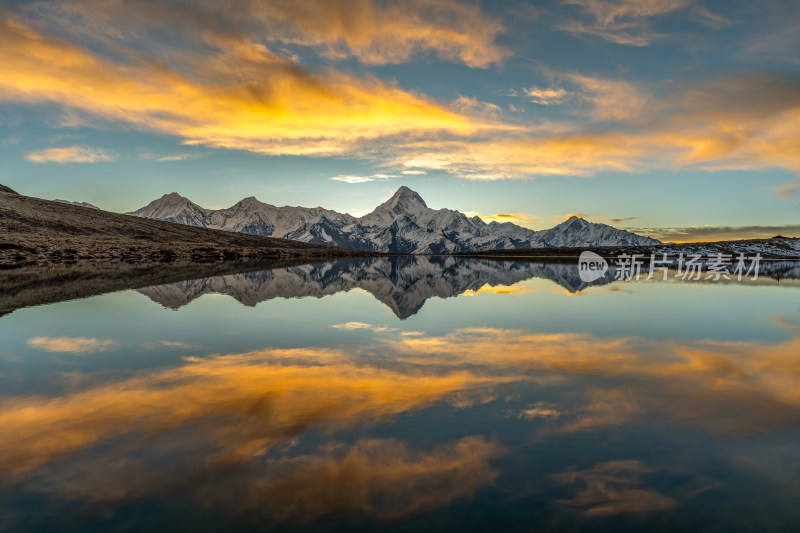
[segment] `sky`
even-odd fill
[[[63,0],[0,3],[0,182],[26,195],[89,202],[111,211],[128,212],[174,190],[206,208],[225,208],[250,195],[273,205],[322,206],[358,216],[366,214],[403,184],[418,192],[431,208],[453,208],[488,220],[512,221],[533,229],[549,228],[572,214],[670,241],[696,241],[800,234],[800,5],[797,1],[629,0],[482,1],[274,0],[181,1]]]

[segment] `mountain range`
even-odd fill
[[[229,208],[216,210],[205,209],[176,193],[168,194],[129,214],[135,216],[206,228],[287,239],[364,251],[410,254],[445,254],[504,249],[588,246],[637,246],[658,245],[660,241],[602,224],[592,223],[575,216],[550,229],[537,231],[511,223],[485,222],[477,216],[470,217],[456,210],[429,208],[419,194],[402,185],[392,197],[365,216],[357,217],[320,207],[312,208],[284,206],[280,207],[262,202],[253,197],[246,198]]]

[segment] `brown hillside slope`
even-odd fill
[[[0,185],[0,267],[10,267],[72,263],[180,263],[285,259],[306,259],[362,256],[366,254],[349,250],[294,241],[200,228],[141,218],[19,195],[7,187]]]

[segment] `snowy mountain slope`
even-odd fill
[[[165,195],[142,208],[129,214],[144,218],[161,220],[171,222],[193,226],[204,227],[209,227],[209,220],[213,211],[207,210],[174,192]]]
[[[458,211],[447,209],[431,209],[417,193],[403,186],[388,200],[366,215],[359,218],[322,208],[278,207],[261,202],[252,197],[244,199],[230,208],[218,210],[206,210],[175,193],[169,194],[130,214],[137,216],[217,229],[297,240],[310,243],[337,246],[366,251],[417,254],[446,254],[476,251],[567,246],[652,245],[660,242],[602,224],[596,224],[574,217],[549,230],[535,231],[510,223],[486,223],[477,217],[469,217]]]
[[[544,243],[549,247],[574,247],[585,246],[587,242],[594,246],[641,246],[662,244],[658,240],[617,229],[605,224],[592,223],[573,215],[567,220],[550,229],[538,233],[538,240]]]

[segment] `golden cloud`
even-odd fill
[[[526,215],[518,211],[513,211],[510,213],[502,213],[491,215],[482,215],[477,212],[464,212],[465,216],[472,217],[476,216],[488,223],[493,221],[501,223],[510,222],[521,225],[525,225],[531,222],[535,222],[537,218],[533,216]]]
[[[96,148],[81,145],[61,148],[50,148],[27,153],[24,159],[36,163],[88,163],[114,161],[118,155],[112,150]]]
[[[143,39],[145,34],[166,28],[193,42],[244,49],[255,49],[261,41],[278,46],[295,45],[307,47],[332,59],[356,58],[367,64],[401,63],[423,54],[434,54],[441,58],[480,68],[500,63],[512,53],[494,41],[505,29],[500,21],[487,15],[477,5],[453,0],[411,0],[399,3],[386,3],[373,0],[273,0],[266,2],[255,0],[239,0],[233,8],[210,0],[199,0],[190,5],[172,2],[144,3],[108,3],[101,0],[67,1],[42,5],[36,15],[61,29],[83,37],[89,32],[95,40],[99,35],[117,40]],[[73,22],[81,19],[80,26]]]
[[[467,365],[474,369],[483,368],[487,375],[517,375],[563,383],[569,381],[581,382],[584,404],[559,418],[559,425],[547,428],[553,432],[573,432],[643,421],[644,414],[655,412],[663,419],[678,423],[726,433],[767,432],[800,421],[800,336],[774,345],[751,342],[691,341],[662,341],[633,338],[602,339],[582,334],[538,334],[515,330],[477,328],[461,330],[439,337],[404,338],[394,341],[403,360],[412,363],[443,367]],[[611,388],[593,388],[582,381],[591,376],[615,376],[626,379]]]
[[[570,0],[565,3],[579,5],[593,19],[587,23],[577,20],[571,20],[561,25],[559,29],[572,33],[579,34],[593,35],[614,43],[631,46],[647,46],[657,39],[664,36],[651,31],[649,19],[669,13],[687,7],[692,0]]]
[[[363,62],[380,64],[404,62],[420,51],[432,51],[445,60],[460,61],[471,67],[486,67],[493,63],[500,63],[510,55],[509,51],[495,43],[495,39],[504,29],[500,22],[485,15],[476,5],[447,0],[424,1],[414,0],[400,4],[383,4],[369,0],[343,1],[329,0],[319,2],[315,0],[262,4],[262,13],[271,28],[279,29],[289,24],[294,30],[294,37],[283,34],[278,39],[325,47],[331,56],[353,55]]]
[[[291,523],[306,524],[333,514],[359,513],[385,522],[425,512],[471,495],[477,490],[494,482],[498,475],[488,462],[504,452],[497,443],[471,436],[427,450],[418,450],[401,441],[390,439],[361,439],[350,445],[333,442],[301,454],[278,453],[265,456],[218,454],[199,461],[192,456],[177,460],[169,472],[142,458],[121,457],[125,450],[111,448],[58,468],[40,470],[32,482],[33,487],[62,500],[122,504],[133,499],[156,495],[164,497],[175,495],[193,498],[201,509],[214,509],[233,519],[257,519],[260,524]],[[186,454],[194,452],[193,442],[181,442]],[[45,486],[37,486],[37,479],[47,479]]]
[[[570,485],[581,483],[584,487],[571,498],[558,500],[559,504],[575,508],[590,516],[610,516],[625,513],[643,513],[673,509],[678,504],[675,500],[656,491],[641,487],[643,476],[656,471],[637,460],[618,460],[598,464],[588,470],[565,472],[552,476],[558,483]]]
[[[631,83],[625,81],[574,74],[563,74],[562,77],[581,88],[579,94],[581,99],[590,104],[590,116],[593,120],[602,121],[633,121],[638,120],[651,101],[650,96]]]
[[[293,442],[308,432],[327,433],[380,422],[445,401],[458,408],[496,400],[495,387],[523,381],[558,385],[559,397],[523,407],[516,418],[537,424],[539,436],[596,430],[628,424],[680,425],[715,432],[743,434],[771,431],[800,423],[800,337],[775,343],[597,337],[589,334],[546,333],[473,327],[438,336],[415,335],[384,339],[364,350],[389,354],[380,365],[350,349],[268,349],[245,353],[185,359],[177,368],[152,370],[118,380],[73,387],[60,396],[0,397],[0,470],[18,481],[47,479],[46,489],[74,499],[109,500],[189,490],[205,503],[238,512],[264,514],[314,518],[339,510],[352,510],[390,519],[429,509],[470,494],[498,476],[487,462],[503,451],[496,444],[471,436],[425,453],[393,440],[363,440],[352,446],[334,445],[296,456],[286,453]],[[586,470],[558,474],[556,479],[564,484],[583,483],[585,487],[560,503],[594,515],[656,511],[674,504],[670,498],[640,486],[640,477],[649,470],[639,463],[608,463]],[[159,455],[162,446],[189,450],[192,454],[178,470],[164,473],[145,457],[130,457],[131,449]]]
[[[84,337],[62,337],[58,338],[42,337],[31,338],[27,341],[27,345],[50,352],[66,352],[76,354],[85,354],[111,351],[117,348],[118,344],[116,341]]]
[[[233,453],[254,454],[286,442],[310,428],[332,430],[372,423],[444,400],[457,405],[471,405],[487,387],[523,380],[578,382],[582,403],[571,400],[549,432],[576,432],[640,421],[645,414],[655,412],[662,415],[649,420],[665,420],[722,432],[744,433],[765,431],[800,421],[800,336],[781,343],[698,341],[664,341],[633,338],[600,338],[583,334],[547,334],[486,328],[459,330],[443,336],[402,336],[377,341],[383,350],[395,355],[393,369],[354,363],[353,354],[329,349],[263,350],[244,354],[187,359],[185,365],[56,397],[7,397],[0,400],[0,423],[6,430],[0,436],[0,471],[25,471],[63,454],[89,447],[121,433],[149,433],[155,428],[172,429],[188,423],[203,430],[204,438]],[[618,376],[611,389],[584,381],[594,376]]]
[[[335,512],[358,511],[387,521],[425,512],[471,495],[478,489],[494,482],[499,474],[489,465],[489,460],[501,454],[502,450],[499,446],[480,437],[467,437],[453,444],[440,445],[429,452],[411,452],[404,443],[394,440],[378,439],[360,440],[353,446],[329,446],[318,455],[308,455],[268,464],[266,475],[241,492],[236,512],[255,511],[261,514],[288,516],[303,522],[309,522]]]
[[[375,332],[381,332],[396,331],[396,328],[391,328],[384,326],[378,326],[366,323],[358,322],[349,322],[345,323],[331,325],[331,327],[337,329],[350,331],[355,330],[367,330]]]
[[[360,141],[393,135],[441,132],[468,135],[489,125],[454,112],[422,96],[403,91],[395,86],[375,79],[359,79],[332,71],[319,75],[310,74],[298,65],[263,48],[207,56],[204,69],[188,77],[162,64],[139,60],[131,64],[115,63],[74,44],[47,36],[22,23],[8,18],[0,22],[0,60],[4,66],[4,74],[0,82],[0,97],[9,100],[27,102],[53,102],[63,105],[72,113],[67,119],[73,124],[91,123],[97,119],[121,121],[140,128],[180,136],[187,143],[273,154],[315,155],[341,153],[352,149]]]
[[[0,399],[0,472],[23,472],[64,454],[87,448],[122,434],[149,434],[192,423],[193,427],[202,429],[204,439],[233,454],[257,454],[278,444],[285,444],[312,427],[330,431],[360,424],[372,424],[400,413],[422,408],[443,399],[467,405],[466,396],[479,389],[505,382],[508,378],[479,376],[463,371],[432,375],[360,366],[353,363],[346,352],[320,349],[266,350],[237,355],[213,356],[206,359],[188,358],[185,365],[57,397],[5,397]]]
[[[715,170],[785,168],[800,173],[800,83],[791,78],[771,76],[752,76],[713,81],[679,89],[671,94],[658,99],[627,83],[610,80],[572,75],[574,82],[585,87],[581,100],[589,105],[582,113],[590,124],[547,124],[525,134],[511,131],[487,139],[480,131],[468,140],[431,140],[398,145],[393,163],[398,166],[442,170],[467,179],[483,180],[516,179],[554,175],[588,176],[601,172],[642,172],[655,168]],[[794,186],[778,189],[780,196],[789,197]]]
[[[654,95],[635,83],[577,73],[548,73],[557,84],[551,87],[531,87],[518,93],[548,103],[570,99],[577,103],[564,121],[521,124],[504,120],[498,105],[463,96],[448,105],[399,87],[397,83],[321,68],[311,73],[283,44],[301,45],[333,57],[355,56],[368,63],[402,62],[422,52],[480,67],[501,61],[507,52],[494,42],[503,27],[476,7],[447,0],[386,4],[362,0],[355,2],[244,2],[250,9],[225,9],[213,2],[201,2],[191,8],[171,3],[100,3],[90,0],[3,11],[0,23],[1,98],[11,102],[56,103],[64,110],[63,124],[105,126],[110,122],[178,137],[186,143],[272,155],[353,155],[395,167],[405,174],[439,170],[469,179],[485,180],[557,175],[587,176],[600,172],[640,172],[655,168],[720,170],[780,167],[800,172],[800,101],[797,81],[789,77],[758,75],[674,86],[672,94]],[[637,23],[685,7],[684,0],[666,2],[579,0],[578,4],[605,31],[617,24]],[[166,27],[174,28],[178,37],[167,45],[150,34]],[[30,160],[68,160],[66,152],[29,153]],[[75,153],[70,160],[100,160],[110,153]],[[355,183],[380,178],[373,176],[340,176],[341,181]],[[152,42],[158,52],[143,54],[137,43]],[[779,195],[790,196],[795,187],[777,189]]]
[[[562,88],[550,88],[544,89],[536,87],[530,87],[522,90],[521,94],[528,98],[531,102],[543,105],[551,105],[561,103],[567,95],[567,91]],[[519,95],[515,91],[512,95]]]
[[[538,176],[566,175],[587,176],[600,171],[634,172],[642,166],[649,151],[645,143],[634,136],[610,133],[565,134],[530,136],[519,136],[508,138],[461,140],[434,140],[408,144],[399,148],[394,164],[415,168],[442,170],[466,179],[479,180],[522,179]]]
[[[465,296],[472,296],[483,293],[505,295],[514,297],[535,291],[535,288],[527,285],[519,284],[508,286],[498,286],[482,285],[478,290],[467,289],[460,295]]]

